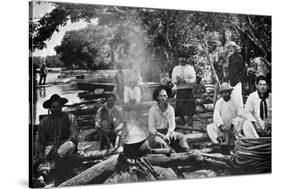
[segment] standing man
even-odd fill
[[[124,100],[124,95],[125,79],[125,75],[123,71],[123,66],[119,64],[117,66],[118,71],[116,75],[115,76],[116,91],[118,96],[118,100],[120,100],[122,104]]]
[[[241,125],[241,121],[243,120],[238,118],[238,116],[242,114],[243,109],[235,104],[232,98],[231,97],[231,93],[234,89],[227,83],[223,83],[220,88],[220,93],[222,97],[216,103],[214,111],[213,119],[214,123],[208,125],[207,128],[207,132],[209,137],[214,144],[225,143],[229,144],[231,141],[230,137],[233,137],[240,129],[239,125]]]
[[[65,98],[63,98],[56,94],[53,94],[51,98],[47,100],[43,103],[43,107],[51,112],[51,114],[42,119],[40,122],[38,130],[38,141],[37,148],[39,152],[39,158],[43,162],[39,165],[38,170],[40,177],[38,178],[40,182],[44,183],[47,175],[52,171],[54,167],[53,165],[57,160],[62,158],[77,151],[77,146],[78,142],[77,138],[78,130],[78,125],[75,116],[72,114],[64,112],[62,110],[63,105],[69,101]],[[59,177],[65,176],[60,174],[57,172],[55,180],[55,186],[61,181]]]
[[[195,111],[195,103],[193,91],[193,86],[195,85],[196,81],[196,74],[194,69],[192,65],[188,65],[187,62],[189,56],[183,52],[181,52],[178,57],[179,65],[175,67],[174,68],[172,72],[172,81],[176,86],[176,116],[180,116],[182,125],[183,124],[185,124],[184,116],[187,115],[188,117],[188,126],[193,126],[193,115]]]
[[[226,45],[226,49],[227,48],[229,53],[228,64],[229,79],[231,87],[233,87],[232,96],[232,98],[237,105],[243,107],[242,87],[242,82],[243,82],[246,70],[245,64],[244,64],[242,56],[239,54],[240,48],[233,40]]]
[[[152,106],[149,111],[148,122],[148,128],[150,135],[149,141],[151,147],[157,147],[160,145],[161,147],[165,147],[169,146],[169,144],[175,145],[175,144],[181,147],[182,149],[186,150],[190,149],[183,134],[174,131],[175,129],[175,115],[174,108],[167,102],[168,96],[166,87],[163,86],[159,86],[161,87],[156,88],[153,94],[153,99],[157,101],[157,103]]]
[[[106,99],[106,102],[104,106],[98,109],[96,116],[95,123],[95,125],[100,135],[100,149],[102,150],[107,148],[118,147],[119,145],[121,133],[123,126],[123,114],[121,109],[119,106],[115,105],[116,98],[114,94],[110,94]]]
[[[271,102],[272,98],[270,93],[269,93],[267,80],[265,76],[259,76],[256,81],[256,85],[257,91],[254,92],[249,95],[246,102],[245,109],[245,115],[247,120],[244,122],[243,126],[243,130],[245,137],[256,138],[266,135],[270,135],[271,129],[271,113],[272,107]]]
[[[48,72],[47,67],[45,63],[42,63],[40,67],[39,76],[40,76],[39,85],[43,85],[41,84],[45,85],[46,81],[46,79]]]
[[[138,81],[136,80],[132,80],[128,82],[128,86],[125,86],[124,93],[124,102],[125,104],[129,104],[136,105],[141,103],[141,89],[139,85],[138,87]]]

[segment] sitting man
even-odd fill
[[[146,124],[141,122],[143,119],[143,117],[139,115],[143,112],[147,112],[147,107],[142,105],[133,106],[131,105],[124,105],[123,107],[125,122],[122,135],[124,143],[123,146],[123,152],[119,155],[116,167],[116,172],[111,175],[104,183],[106,184],[119,183],[124,183],[140,181],[169,180],[178,178],[176,174],[171,168],[164,168],[156,166],[152,166],[149,162],[146,155],[152,152],[154,150],[150,148],[147,139],[148,134]]]
[[[157,88],[156,88],[153,94],[153,99],[157,101],[157,103],[152,106],[149,111],[148,120],[148,129],[151,136],[149,138],[150,146],[153,147],[158,147],[158,146],[170,148],[169,144],[174,145],[174,144],[178,145],[185,150],[186,150],[190,149],[183,134],[174,131],[175,129],[175,115],[174,108],[167,102],[168,96],[166,87],[162,86],[161,86]]]
[[[233,89],[228,83],[223,83],[220,88],[220,93],[222,97],[216,103],[214,111],[213,119],[214,123],[208,125],[207,127],[207,131],[208,135],[212,142],[212,143],[217,144],[221,143],[226,144],[232,143],[230,136],[231,137],[233,138],[236,133],[240,130],[240,127],[242,119],[241,120],[239,116],[242,114],[243,109],[239,106],[236,105],[231,98],[231,93]]]
[[[249,95],[246,102],[245,108],[245,112],[246,120],[243,125],[243,130],[245,137],[256,138],[260,137],[265,135],[266,136],[270,135],[271,129],[271,95],[268,90],[268,86],[266,77],[264,76],[259,76],[256,81],[256,85],[257,91],[254,92]]]
[[[42,162],[38,167],[39,176],[38,180],[42,183],[42,187],[45,183],[45,179],[53,169],[56,161],[69,155],[77,151],[77,146],[78,142],[77,138],[78,128],[77,122],[74,115],[62,111],[63,105],[69,101],[65,98],[61,98],[59,95],[55,94],[50,98],[43,103],[43,107],[50,110],[51,114],[43,118],[40,122],[38,130],[38,142],[37,146],[39,157],[42,161]],[[60,178],[55,178],[55,185],[57,185],[61,182]],[[58,172],[55,176],[62,177]]]
[[[95,120],[95,125],[100,135],[100,148],[101,150],[119,146],[119,143],[122,129],[123,125],[123,116],[121,108],[119,106],[115,105],[116,98],[114,94],[110,94],[106,99],[106,102],[104,106],[98,109]]]

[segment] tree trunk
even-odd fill
[[[197,142],[204,141],[208,141],[209,139],[208,135],[205,133],[193,133],[191,134],[186,134],[185,136],[187,140],[187,142]]]
[[[181,125],[177,124],[176,127],[176,129],[179,129],[193,131],[197,131],[205,133],[207,131],[204,129],[197,128],[189,127],[186,125],[182,126],[184,125]]]
[[[220,85],[220,81],[217,75],[213,64],[211,60],[210,59],[208,51],[208,45],[206,40],[205,39],[203,47],[205,55],[209,64],[210,65],[214,75],[215,79],[217,83],[216,84],[217,87],[215,87],[214,99],[214,103],[213,101],[214,105],[215,105],[217,98],[217,89]]]
[[[117,164],[118,155],[113,155],[113,156],[104,161],[93,166],[79,174],[67,181],[66,181],[58,186],[60,187],[71,186],[79,185],[83,185],[87,184],[92,181],[99,176],[105,173],[107,173],[109,174],[114,172],[116,164]]]

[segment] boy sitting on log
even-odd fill
[[[106,99],[106,102],[104,106],[98,109],[96,116],[95,123],[95,125],[100,136],[100,148],[101,150],[119,146],[119,143],[123,125],[123,117],[122,110],[119,106],[115,105],[116,98],[114,94],[110,94]]]

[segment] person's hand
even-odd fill
[[[265,119],[264,122],[264,128],[263,130],[268,136],[271,132],[271,120],[267,119]]]
[[[226,127],[222,124],[220,125],[218,126],[220,127],[218,127],[221,132],[226,132]]]
[[[53,145],[49,145],[45,147],[44,154],[44,158],[46,158],[50,153],[53,148]]]
[[[157,136],[159,136],[161,138],[168,144],[170,143],[170,140],[169,135],[165,135],[159,132],[157,132]]]
[[[169,134],[168,132],[166,136],[170,139],[168,140],[176,140],[176,135],[172,133],[174,132],[169,132]]]
[[[221,144],[221,143],[225,142],[225,137],[222,135],[217,137],[217,141]]]
[[[225,127],[225,132],[229,132],[232,131],[233,127],[234,129],[234,125],[232,123],[228,129],[226,128]]]
[[[163,137],[164,141],[168,144],[170,144],[171,141],[169,136],[168,135],[164,135]]]
[[[110,130],[109,124],[107,120],[103,120],[101,123],[101,129],[100,127],[101,131],[105,132],[109,132]]]
[[[178,84],[183,83],[183,78],[182,78],[179,76],[177,76],[177,82]]]
[[[160,145],[161,148],[165,148],[167,145],[167,144],[162,137],[158,136],[155,137],[155,142],[159,145]]]

